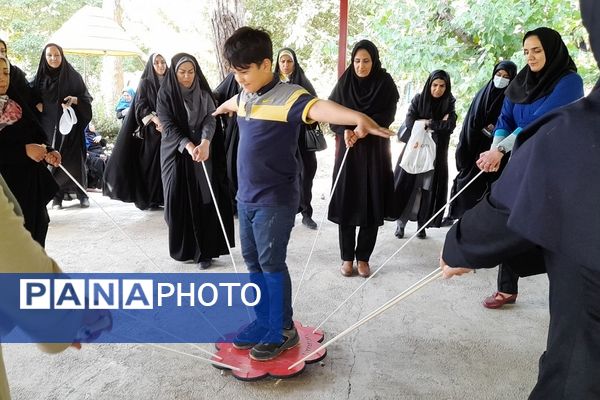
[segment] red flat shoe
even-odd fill
[[[516,302],[517,294],[508,295],[508,296],[504,295],[499,292],[495,292],[492,296],[485,298],[482,303],[484,307],[491,309],[496,309],[500,308],[506,304],[513,304]]]

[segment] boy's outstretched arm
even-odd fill
[[[308,110],[308,118],[315,121],[329,123],[339,125],[345,125],[356,126],[354,133],[360,138],[364,138],[367,134],[371,134],[387,138],[396,134],[387,128],[381,127],[373,120],[365,114],[358,112],[328,100],[319,100]]]
[[[220,105],[212,114],[212,116],[217,116],[223,114],[229,114],[231,117],[233,113],[237,113],[238,109],[237,100],[238,95],[235,95]]]

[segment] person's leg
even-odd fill
[[[370,274],[370,269],[369,260],[375,246],[378,232],[378,226],[374,226],[370,227],[360,227],[358,237],[356,252],[357,266],[359,275],[363,277],[368,277]]]
[[[311,205],[313,180],[317,169],[317,162],[316,153],[300,150],[303,166],[301,180],[301,200],[300,205],[302,216],[303,216],[302,223],[306,226],[312,229],[316,229],[317,225],[312,218],[313,214],[313,209]]]
[[[339,242],[341,257],[343,263],[340,271],[343,275],[348,277],[353,275],[353,264],[355,256],[356,232],[356,226],[338,225],[339,235]]]
[[[272,359],[285,350],[294,346],[299,343],[299,337],[292,320],[293,312],[291,303],[292,297],[291,281],[286,262],[287,250],[290,235],[294,224],[296,209],[288,207],[257,207],[252,226],[260,265],[268,289],[269,303],[269,322],[270,330],[260,342],[252,348],[250,354],[252,358],[261,361]]]
[[[261,267],[260,267],[256,242],[254,235],[253,226],[256,213],[255,209],[242,203],[238,203],[239,228],[241,252],[248,271],[250,274],[250,280],[261,288],[263,298],[269,298],[268,287],[265,282]],[[234,348],[242,349],[248,349],[254,346],[268,332],[269,322],[269,302],[262,301],[253,308],[256,315],[256,320],[244,328],[236,337],[233,341]]]
[[[518,291],[518,283],[519,277],[510,267],[507,263],[499,264],[498,273],[498,290],[490,296],[485,298],[483,302],[484,307],[492,309],[496,309],[501,307],[505,304],[512,304],[516,302]]]
[[[399,218],[396,222],[397,226],[395,233],[395,236],[398,238],[403,238],[405,233],[405,227],[408,220],[403,218]]]
[[[356,257],[357,261],[363,261],[368,262],[375,246],[379,227],[377,226],[370,227],[359,227],[358,239],[356,249]]]

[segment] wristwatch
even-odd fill
[[[503,155],[507,153],[507,149],[504,146],[500,145],[497,148],[497,150],[503,154]]]

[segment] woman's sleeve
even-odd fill
[[[583,81],[581,77],[576,73],[572,73],[565,76],[560,80],[554,89],[539,108],[533,113],[531,122],[536,119],[553,110],[578,100],[584,96]]]
[[[166,94],[159,92],[159,95],[157,99],[157,113],[163,129],[163,138],[170,141],[178,144],[178,151],[183,153],[187,144],[192,142],[187,136],[183,134],[175,122],[173,113]]]
[[[438,134],[443,133],[450,135],[456,127],[457,115],[455,111],[455,99],[452,99],[450,103],[450,108],[447,114],[449,117],[445,120],[431,120],[429,126],[433,130]]]
[[[153,110],[152,103],[149,99],[149,94],[147,81],[142,80],[139,85],[134,103],[135,105],[135,112],[136,120],[144,125],[144,126],[149,124],[151,120],[156,114],[156,110]]]
[[[420,94],[414,96],[408,109],[404,124],[406,128],[405,133],[401,136],[400,141],[407,143],[410,138],[413,126],[416,120],[419,119],[418,109],[418,105]]]

